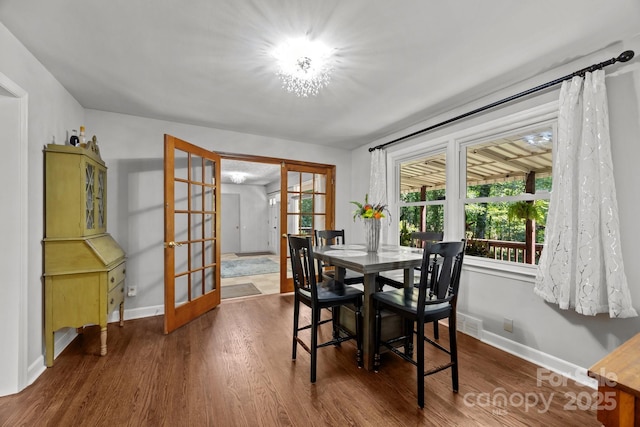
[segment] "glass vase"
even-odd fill
[[[373,218],[364,218],[365,232],[365,240],[368,253],[369,252],[377,252],[379,247],[380,239],[381,220]]]

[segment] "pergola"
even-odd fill
[[[476,143],[467,147],[467,160],[466,177],[467,185],[478,185],[517,180],[525,181],[525,193],[536,193],[535,179],[552,175],[552,132],[549,125],[539,129],[515,134],[511,133],[506,136]],[[429,156],[427,161],[423,158],[402,163],[400,170],[400,189],[402,193],[420,192],[422,200],[425,200],[426,191],[444,189],[446,185],[446,162],[445,153],[437,155]],[[535,251],[535,221],[528,219],[526,222],[525,263],[534,263]]]

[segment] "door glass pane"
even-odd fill
[[[184,182],[175,181],[174,186],[174,193],[175,201],[174,205],[176,211],[184,211],[188,210],[188,184]]]
[[[175,290],[174,303],[176,307],[185,303],[188,302],[188,281],[189,275],[176,276],[178,271],[176,268],[175,286]]]
[[[175,160],[174,161],[175,175],[175,179],[180,179],[184,180],[188,179],[188,154],[189,153],[176,149],[174,151]]]
[[[288,191],[293,192],[300,192],[301,190],[300,179],[300,173],[298,172],[293,172],[289,171],[287,180],[288,186]]]
[[[190,181],[197,183],[202,183],[203,179],[203,160],[200,156],[191,155],[191,170]]]
[[[320,195],[316,194],[315,196],[314,194],[314,208],[313,212],[316,213],[325,213],[326,211],[326,196],[324,195]]]
[[[326,175],[319,174],[315,174],[314,177],[314,192],[317,193],[326,193]]]
[[[314,230],[322,230],[326,229],[326,216],[324,215],[314,215]]]

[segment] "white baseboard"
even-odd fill
[[[568,378],[582,385],[593,389],[597,389],[597,380],[587,376],[587,369],[561,359],[517,342],[487,331],[482,331],[480,340],[485,343],[521,358],[537,365],[543,368]]]
[[[142,318],[151,317],[164,314],[164,305],[157,305],[159,306],[154,306],[131,309],[125,309],[124,314],[124,320],[130,320]],[[119,312],[116,310],[109,315],[108,321],[109,323],[118,322],[119,320]]]

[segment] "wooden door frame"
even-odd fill
[[[216,151],[222,160],[235,160],[259,163],[276,164],[281,165],[281,186],[280,195],[281,199],[280,208],[280,232],[287,227],[283,227],[283,221],[286,221],[287,215],[286,211],[282,212],[286,208],[287,204],[282,202],[283,198],[287,196],[282,194],[282,183],[284,179],[284,164],[293,165],[299,167],[322,168],[327,170],[327,179],[331,181],[331,191],[326,194],[327,200],[327,205],[331,206],[332,210],[330,220],[325,223],[326,229],[333,229],[335,226],[335,183],[336,165],[279,158],[265,156],[249,155]],[[280,293],[293,292],[293,283],[291,279],[282,280],[282,277],[286,277],[286,274],[283,275],[283,270],[286,273],[286,263],[280,262],[280,275],[281,279],[280,288]],[[286,239],[281,234],[280,239],[280,260],[284,256],[286,258],[288,251]]]

